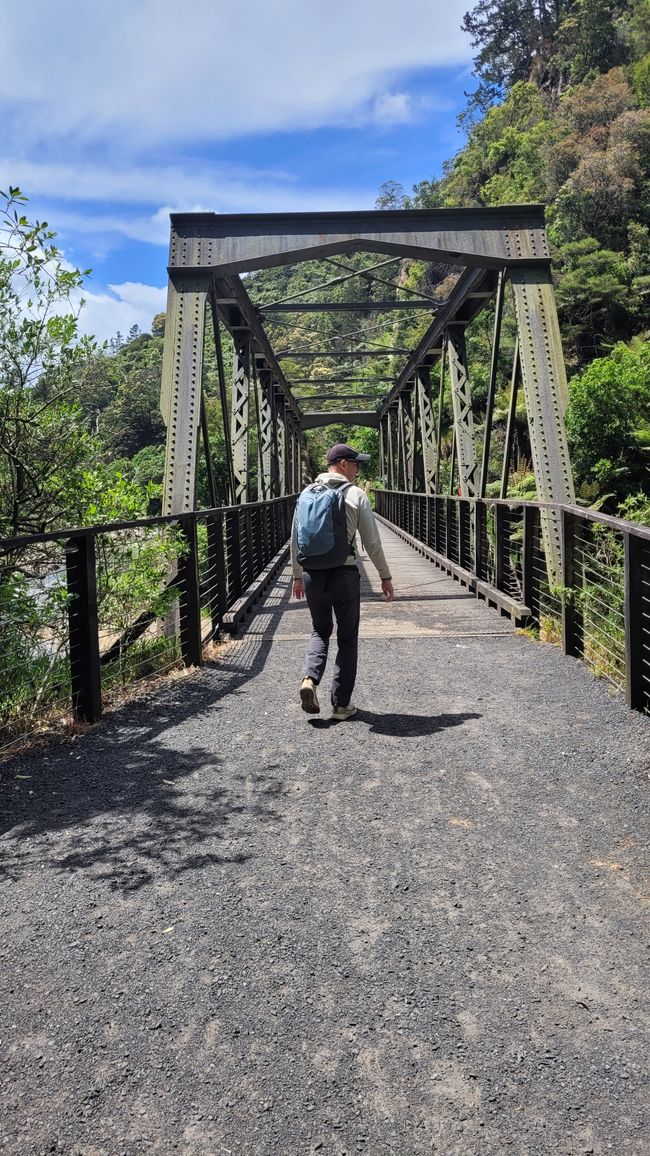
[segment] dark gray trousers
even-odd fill
[[[336,618],[338,647],[331,691],[332,706],[348,706],[356,678],[358,647],[358,636],[360,617],[360,575],[356,566],[342,566],[335,569],[303,572],[305,596],[312,618],[313,632],[308,642],[305,659],[305,677],[311,677],[318,685],[324,673],[333,626],[333,614]]]

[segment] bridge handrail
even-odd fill
[[[106,705],[133,683],[178,666],[200,665],[208,645],[217,639],[223,624],[269,582],[286,553],[296,494],[267,500],[0,539],[0,755],[63,724],[97,721]]]
[[[130,529],[146,528],[157,525],[169,525],[177,523],[182,518],[202,518],[222,514],[235,510],[242,511],[259,508],[261,504],[268,505],[285,502],[287,497],[295,499],[296,495],[289,495],[272,499],[266,499],[264,503],[256,502],[243,503],[236,506],[220,506],[167,515],[159,515],[132,520],[93,524],[86,527],[63,528],[59,530],[0,539],[0,550],[8,551],[14,548],[27,546],[33,544],[58,541],[74,537],[84,537]]]
[[[464,498],[457,495],[423,495],[403,490],[375,490],[376,512],[437,564],[487,602],[519,622],[525,621],[546,641],[560,642],[566,655],[580,658],[599,676],[624,692],[629,707],[650,714],[650,527],[574,505],[531,501],[517,498]],[[559,537],[562,560],[562,573],[550,581],[544,545],[549,529]]]
[[[572,504],[548,502],[511,497],[502,498],[492,497],[466,497],[461,500],[471,505],[486,504],[490,506],[521,507],[562,511],[608,526],[616,530],[632,533],[639,537],[650,540],[650,526],[648,526],[606,514],[592,508]],[[376,488],[375,493],[390,493],[407,497],[451,498],[456,500],[461,495],[426,495],[420,494],[414,495],[411,491],[383,490]]]

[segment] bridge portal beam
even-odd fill
[[[307,213],[237,214],[196,213],[171,215],[170,269],[209,269],[221,273],[236,273],[318,259],[361,249],[422,260],[496,269],[508,263],[549,261],[543,205],[513,205],[504,207]]]
[[[374,428],[379,428],[379,416],[377,412],[371,411],[329,411],[310,414],[304,414],[302,418],[302,430],[328,426],[334,424],[344,424]]]

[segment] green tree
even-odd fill
[[[584,371],[571,379],[569,387],[570,403],[566,418],[572,461],[579,485],[595,483],[602,494],[613,494],[618,501],[641,486],[648,492],[648,448],[650,444],[650,343],[640,338],[628,344],[618,343],[609,356],[594,360]]]
[[[546,61],[553,55],[556,34],[562,13],[567,7],[566,0],[536,0],[535,4],[527,0],[481,0],[463,17],[462,28],[470,34],[472,46],[479,50],[474,60],[474,70],[481,84],[471,103],[484,110],[502,93],[518,81],[528,81],[535,62],[539,59]]]
[[[558,27],[556,37],[558,56],[562,71],[572,83],[578,83],[597,73],[603,73],[616,66],[625,63],[629,57],[629,30],[628,26],[629,4],[626,0],[574,0],[566,6]]]
[[[98,347],[90,338],[77,339],[78,312],[83,302],[71,303],[83,284],[83,272],[65,267],[46,222],[30,222],[22,210],[26,200],[18,187],[10,187],[8,193],[0,193],[0,533],[7,536],[44,531],[80,517],[85,491],[83,473],[91,454],[91,441],[81,408],[73,401],[76,384]],[[45,396],[34,389],[40,378],[49,380]]]

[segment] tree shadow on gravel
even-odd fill
[[[310,725],[315,729],[327,729],[331,726],[348,726],[366,722],[371,733],[400,737],[426,737],[451,727],[459,726],[470,720],[482,718],[481,714],[471,712],[455,714],[427,715],[409,715],[401,713],[380,714],[359,708],[356,715],[344,723],[337,722],[331,718],[327,719],[308,719]]]
[[[66,873],[85,873],[119,891],[133,891],[155,880],[163,881],[212,864],[243,863],[254,853],[252,838],[260,825],[281,821],[285,787],[275,767],[258,766],[250,772],[224,774],[233,739],[219,721],[220,701],[241,692],[241,688],[264,668],[271,642],[245,639],[231,661],[204,665],[201,675],[171,681],[156,692],[109,715],[93,731],[74,740],[17,757],[0,768],[0,835],[4,836],[0,858],[0,879],[17,879],[26,871],[45,868]],[[193,736],[208,727],[216,734],[215,748],[196,745]]]

